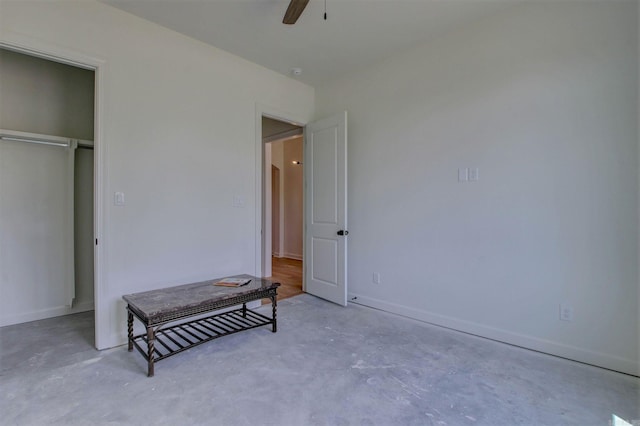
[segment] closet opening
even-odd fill
[[[91,321],[91,329],[95,328],[93,313],[94,307],[94,167],[93,141],[94,136],[95,71],[0,47],[0,85],[2,92],[0,99],[0,199],[0,284],[3,296],[0,300],[0,327],[60,316],[81,313],[84,322]],[[94,336],[87,336],[89,344],[94,347]]]

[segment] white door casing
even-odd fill
[[[346,307],[347,301],[347,146],[347,111],[309,124],[305,128],[304,144],[305,198],[305,243],[304,260],[306,292]]]

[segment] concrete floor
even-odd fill
[[[0,425],[10,425],[414,425],[608,425],[612,412],[627,420],[640,419],[640,381],[636,378],[401,318],[359,306],[339,307],[307,295],[301,295],[279,303],[279,332],[274,334],[266,327],[221,338],[157,363],[155,378],[146,378],[146,364],[137,352],[128,353],[125,346],[103,351],[92,349],[93,327],[92,312],[0,328]]]

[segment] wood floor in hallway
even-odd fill
[[[272,276],[268,279],[281,283],[281,285],[278,289],[278,295],[277,299],[281,300],[298,295],[303,293],[302,288],[302,273],[303,275],[302,261],[286,258],[272,257]]]

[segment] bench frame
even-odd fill
[[[277,287],[259,289],[222,300],[213,300],[209,303],[193,308],[175,311],[148,321],[146,315],[131,304],[127,304],[128,351],[133,351],[134,346],[148,362],[148,377],[152,377],[154,373],[154,363],[158,361],[206,342],[224,336],[266,325],[271,324],[273,333],[277,332]],[[266,298],[271,299],[272,313],[271,318],[247,308],[246,303]],[[145,333],[134,335],[133,330],[134,316],[147,328]],[[237,309],[229,310],[209,316],[203,317],[207,313],[240,305],[243,307]],[[189,321],[181,321],[195,316],[199,317]]]

